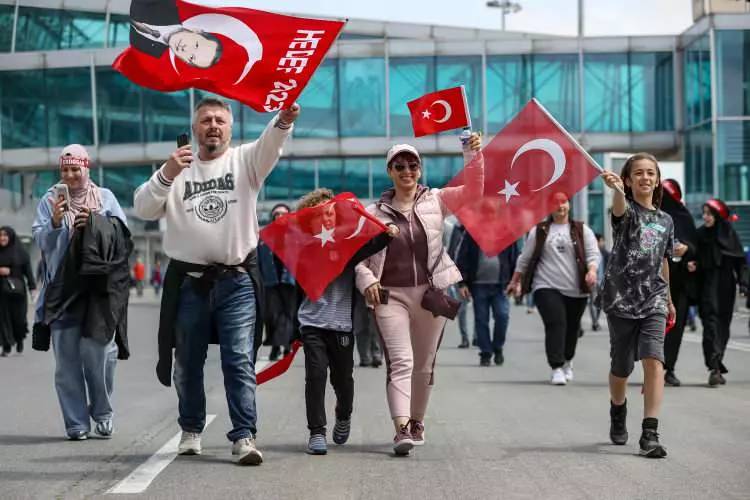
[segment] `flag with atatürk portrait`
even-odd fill
[[[272,112],[289,107],[299,96],[343,28],[345,22],[313,19],[282,15],[241,7],[228,7],[217,0],[195,0],[191,2],[180,0],[132,0],[130,11],[130,46],[116,58],[113,67],[136,84],[159,91],[169,92],[195,87],[239,101],[260,112]]]

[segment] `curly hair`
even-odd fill
[[[297,210],[302,210],[300,209],[316,206],[333,199],[334,197],[333,191],[327,188],[319,188],[301,197],[297,204]]]
[[[634,163],[641,160],[647,160],[652,162],[656,168],[657,176],[656,185],[652,197],[652,203],[655,208],[660,208],[663,197],[663,189],[661,181],[661,173],[658,161],[651,153],[640,152],[629,157],[623,166],[621,172],[621,178],[623,182],[626,198],[633,200],[632,188],[628,187],[626,181],[630,176]]]

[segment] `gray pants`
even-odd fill
[[[363,296],[357,291],[354,306],[354,332],[356,344],[361,364],[370,364],[374,361],[380,362],[382,357],[378,334],[373,314],[367,307]]]
[[[650,358],[656,359],[664,363],[664,340],[666,325],[666,314],[654,314],[644,318],[636,319],[624,318],[608,314],[607,318],[610,332],[611,356],[611,372],[615,377],[626,378],[632,373],[635,361]]]

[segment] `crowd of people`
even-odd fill
[[[448,319],[458,315],[461,348],[469,348],[474,336],[481,366],[504,365],[510,318],[510,297],[532,297],[542,319],[551,384],[564,385],[574,380],[573,363],[587,304],[591,307],[592,329],[599,330],[601,311],[606,315],[610,339],[610,438],[615,445],[627,443],[627,382],[637,360],[644,368],[644,415],[639,446],[644,457],[666,457],[657,431],[664,384],[677,386],[676,361],[691,305],[697,305],[703,325],[703,349],[710,387],[726,383],[724,359],[737,290],[747,293],[748,268],[729,208],[718,199],[708,200],[703,207],[703,226],[696,228],[675,180],[662,180],[657,158],[644,153],[631,156],[620,173],[602,172],[604,183],[614,191],[611,215],[614,243],[608,252],[602,237],[574,218],[566,194],[554,193],[555,211],[531,230],[526,239],[494,256],[487,256],[459,221],[447,232],[448,207],[481,198],[485,184],[480,134],[472,134],[464,146],[464,185],[433,190],[420,183],[424,160],[415,146],[397,143],[387,151],[384,168],[393,185],[366,209],[388,229],[361,248],[315,302],[306,296],[292,274],[258,237],[257,195],[282,154],[300,111],[297,103],[274,116],[256,141],[231,148],[233,115],[225,101],[205,97],[196,105],[192,131],[198,146],[180,145],[134,196],[134,212],[145,221],[165,218],[163,248],[169,260],[165,273],[156,265],[150,283],[162,294],[158,338],[157,378],[164,386],[176,385],[181,455],[199,455],[206,418],[204,367],[208,345],[218,343],[231,427],[226,436],[240,465],[258,465],[264,458],[256,444],[257,424],[255,361],[261,344],[271,346],[271,361],[290,353],[292,340],[300,338],[304,347],[308,453],[321,456],[328,452],[325,394],[328,373],[337,399],[332,439],[339,446],[349,439],[354,408],[354,345],[359,353],[360,366],[380,367],[385,357],[385,390],[394,431],[393,451],[400,456],[426,443],[425,419],[435,379],[436,357]],[[133,246],[125,215],[112,191],[99,187],[89,178],[89,154],[80,144],[64,147],[59,160],[60,180],[40,200],[31,234],[41,253],[41,287],[35,309],[32,345],[37,350],[55,350],[55,383],[68,439],[86,440],[93,421],[95,434],[108,438],[114,431],[112,396],[116,360],[129,358],[126,321],[130,283],[134,277],[139,296],[147,279],[140,256],[132,266]],[[28,330],[26,311],[29,291],[36,288],[29,257],[9,227],[0,227],[0,337],[4,357],[14,348],[21,354]],[[296,209],[321,207],[319,227],[334,228],[335,212],[326,210],[335,193],[319,188],[301,198]],[[271,209],[271,221],[286,216],[293,208],[281,203]],[[474,334],[470,336],[466,312],[472,306]],[[435,301],[436,294],[449,304],[449,312]]]

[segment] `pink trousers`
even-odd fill
[[[390,295],[388,304],[382,304],[376,307],[374,313],[384,349],[387,371],[387,396],[391,417],[404,417],[423,421],[434,380],[434,368],[436,357],[447,318],[433,316],[432,313],[422,308],[420,304],[427,285],[414,287],[389,287]]]

